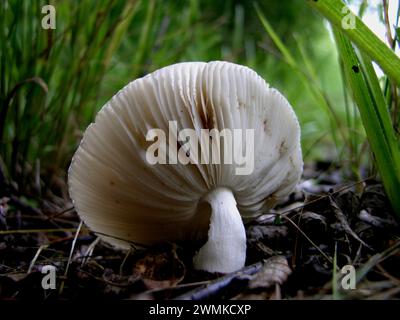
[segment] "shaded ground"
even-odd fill
[[[137,299],[326,299],[336,298],[349,299],[387,299],[400,298],[400,227],[394,219],[382,186],[371,177],[358,182],[342,181],[338,169],[325,170],[323,163],[306,169],[302,182],[286,202],[273,211],[263,215],[246,226],[248,238],[247,267],[232,275],[225,276],[196,271],[191,268],[191,259],[195,251],[190,244],[177,244],[167,243],[153,248],[135,249],[128,253],[117,251],[96,239],[80,222],[76,214],[63,199],[52,196],[51,201],[43,200],[36,203],[15,194],[7,188],[0,200],[0,299],[71,299],[82,298]],[[45,290],[40,286],[44,275],[40,272],[45,264],[57,267],[57,290]],[[356,289],[344,290],[341,283],[349,283],[340,270],[344,265],[352,265],[357,271]]]

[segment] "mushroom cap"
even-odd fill
[[[178,63],[158,70],[125,86],[98,112],[94,122],[87,128],[71,163],[68,174],[69,192],[77,212],[88,227],[108,242],[118,246],[127,247],[130,242],[141,244],[152,244],[158,242],[205,238],[209,227],[210,207],[204,204],[203,200],[206,195],[217,187],[224,187],[232,190],[240,213],[244,219],[250,219],[274,205],[278,200],[291,192],[300,179],[303,165],[300,143],[300,128],[294,112],[287,100],[277,90],[272,88],[250,68],[231,63],[215,61],[207,63],[199,62]],[[177,121],[177,131],[191,127],[200,135],[200,129],[254,129],[254,169],[250,175],[238,175],[235,170],[239,167],[235,162],[216,164],[149,164],[146,158],[146,150],[153,142],[145,140],[148,130],[156,128],[169,133],[169,121]],[[223,154],[222,146],[218,151]]]

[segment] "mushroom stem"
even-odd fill
[[[214,189],[203,199],[211,205],[210,227],[208,233],[208,241],[200,249],[193,259],[193,264],[196,269],[204,270],[210,272],[228,273],[236,271],[244,266],[246,257],[246,235],[241,216],[236,206],[236,201],[231,190],[222,187]]]

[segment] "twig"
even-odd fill
[[[388,2],[387,0],[383,0],[384,21],[386,29],[386,34],[387,40],[391,48],[393,49],[394,41],[393,37],[392,36],[390,24],[388,9]]]
[[[66,213],[67,212],[74,210],[74,206],[70,207],[66,209],[61,211],[62,212],[55,213],[47,217],[47,220],[53,220],[53,219],[58,217]]]
[[[330,204],[336,216],[346,233],[350,235],[356,240],[358,241],[366,247],[372,250],[372,248],[363,241],[351,228],[345,216],[342,211],[337,204],[333,197],[330,197],[329,200],[330,200]]]
[[[124,283],[119,283],[113,282],[103,278],[96,276],[89,272],[80,268],[78,268],[79,272],[85,273],[85,274],[98,281],[106,284],[107,285],[108,285],[121,288],[126,288],[130,287],[136,283],[136,281],[132,282]],[[140,280],[139,276],[138,278],[134,280]]]
[[[55,229],[28,229],[8,230],[0,230],[0,235],[17,234],[36,233],[46,233],[65,232],[73,232],[77,230],[77,228],[59,228]],[[86,230],[85,227],[84,230]]]
[[[393,281],[396,285],[396,286],[400,287],[400,279],[397,278],[388,273],[382,266],[381,264],[377,264],[377,268],[383,276],[387,277],[389,280]]]
[[[286,216],[283,217],[283,218],[290,222],[313,246],[321,253],[321,255],[325,257],[329,262],[333,264],[333,263],[332,259],[328,256],[312,241],[301,229],[293,220]]]
[[[174,286],[163,288],[157,288],[149,290],[144,292],[144,294],[150,294],[164,291],[169,290],[173,290],[185,288],[189,287],[193,287],[198,286],[210,284],[213,281],[211,280],[203,280],[205,281],[201,281],[189,283],[179,284]]]
[[[365,182],[374,178],[374,176],[371,176],[343,187],[338,189],[338,190],[331,192],[328,194],[320,196],[319,197],[301,205],[297,207],[289,209],[279,213],[280,217],[284,217],[291,213],[291,212],[299,210],[304,208],[309,205],[313,204],[319,201],[323,200],[343,191]],[[257,216],[252,221],[256,220],[265,214],[261,214]],[[293,216],[293,217],[297,216],[297,214]]]
[[[176,300],[201,300],[209,298],[213,296],[223,289],[229,286],[233,280],[242,278],[242,276],[247,275],[252,275],[258,272],[262,268],[262,263],[258,261],[258,263],[245,267],[238,271],[234,273],[226,275],[213,281],[209,284],[200,288],[194,289],[173,299]]]

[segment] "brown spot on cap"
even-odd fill
[[[279,147],[279,154],[280,158],[283,157],[284,154],[287,153],[288,149],[286,139],[283,139]]]

